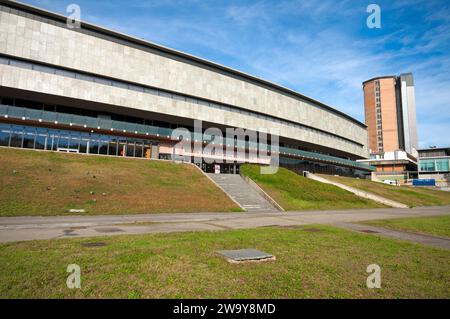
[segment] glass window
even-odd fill
[[[426,171],[430,172],[431,171],[435,171],[435,165],[434,160],[424,160],[426,161],[421,161],[420,166],[421,171]]]
[[[72,132],[70,136],[68,147],[68,148],[73,149],[79,150],[80,142],[80,137],[79,133]]]
[[[92,154],[98,154],[99,150],[99,145],[98,136],[94,135],[92,135],[89,144],[89,153]]]
[[[88,152],[88,148],[90,143],[90,138],[88,134],[82,134],[81,136],[79,150],[80,153],[86,153]]]
[[[34,149],[34,144],[35,140],[36,130],[33,128],[25,127],[24,132],[23,148],[27,148]]]
[[[126,149],[126,156],[130,157],[134,157],[135,145],[135,143],[134,142],[128,141]]]
[[[47,143],[47,131],[43,129],[37,129],[35,144],[35,148],[38,149],[47,149],[46,145]],[[50,145],[48,148],[49,148],[52,146]]]
[[[436,170],[439,171],[449,171],[449,163],[448,159],[439,159],[437,160],[436,161]]]
[[[57,147],[60,148],[68,148],[69,140],[70,136],[66,133],[63,133],[62,131],[60,138],[59,136]]]
[[[117,156],[118,151],[117,140],[117,139],[113,137],[113,139],[112,137],[109,143],[109,146],[108,155]]]
[[[0,146],[9,146],[10,128],[10,126],[8,125],[0,125]]]
[[[99,154],[107,155],[108,153],[109,138],[106,136],[101,136],[100,140],[99,141]]]
[[[51,129],[49,129],[48,134],[49,134],[48,141],[48,149],[55,151],[57,150],[59,137],[59,132]]]
[[[143,157],[143,148],[141,140],[140,142],[136,142],[135,151],[135,157]]]
[[[20,128],[17,126],[13,126],[13,130],[11,136],[10,143],[10,147],[17,147],[21,148],[22,147],[23,131],[18,129]]]

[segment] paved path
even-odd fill
[[[350,223],[336,223],[335,226],[352,230],[363,233],[368,233],[378,235],[380,236],[393,238],[431,246],[450,250],[450,239],[448,238],[441,237],[430,235],[419,234],[405,231],[399,231],[367,225]]]
[[[9,242],[29,240],[103,236],[108,235],[154,233],[192,231],[210,231],[251,228],[267,226],[284,226],[314,224],[332,224],[338,226],[343,223],[355,223],[367,220],[421,216],[450,215],[450,206],[445,207],[434,207],[407,209],[393,209],[389,208],[360,210],[290,212],[286,213],[277,212],[255,213],[206,213],[184,214],[162,214],[99,216],[70,216],[48,217],[0,217],[0,242]],[[126,225],[132,223],[138,223],[135,225]]]

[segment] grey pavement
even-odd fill
[[[439,237],[437,236],[420,234],[409,232],[403,231],[399,231],[383,228],[368,225],[349,223],[338,223],[334,225],[336,226],[352,230],[363,233],[368,233],[375,234],[379,236],[393,238],[412,242],[432,246],[437,248],[450,249],[450,238]]]
[[[397,209],[393,208],[350,210],[318,211],[289,212],[285,213],[276,211],[267,212],[225,213],[201,213],[118,215],[75,216],[33,217],[0,217],[0,242],[7,242],[50,239],[104,236],[130,234],[158,233],[196,231],[215,231],[231,229],[240,229],[271,226],[287,226],[313,224],[329,224],[343,227],[343,224],[356,223],[369,220],[408,217],[450,215],[450,205],[440,207],[422,207],[410,209]]]

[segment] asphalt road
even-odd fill
[[[0,217],[0,242],[8,242],[65,238],[87,237],[132,234],[197,231],[214,231],[230,229],[240,229],[270,226],[285,226],[315,224],[332,224],[340,227],[354,223],[368,220],[407,217],[445,215],[450,214],[450,206],[443,206],[439,207],[421,207],[410,209],[399,209],[391,208],[350,210],[291,212],[285,213],[278,212],[260,213],[224,213],[164,214],[118,215],[35,217]]]

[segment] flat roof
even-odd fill
[[[380,76],[374,77],[370,79],[365,81],[362,83],[363,85],[369,82],[371,82],[375,80],[390,78],[397,78],[397,76],[393,75],[387,75],[383,76]]]
[[[364,128],[368,127],[365,124],[345,113],[314,99],[283,86],[231,68],[193,55],[176,50],[145,40],[114,31],[89,23],[82,21],[81,24],[82,29],[90,30],[119,39],[153,49],[169,55],[170,56],[181,58],[187,61],[191,61],[201,66],[209,67],[223,72],[229,75],[238,77],[254,84],[256,84],[315,104],[315,105],[342,117]],[[0,0],[0,4],[8,7],[62,22],[66,21],[67,17],[63,15],[13,0]]]
[[[427,151],[442,150],[450,150],[450,146],[448,147],[433,147],[421,149],[418,149],[418,152],[423,151]]]

